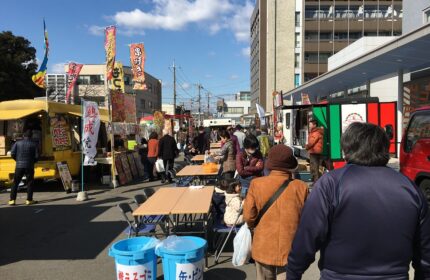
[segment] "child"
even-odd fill
[[[222,180],[220,183],[220,188],[225,191],[225,201],[226,207],[224,215],[224,222],[227,226],[231,226],[243,224],[242,205],[243,204],[240,196],[241,190],[241,186],[239,180],[230,179],[228,180]]]

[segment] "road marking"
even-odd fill
[[[37,214],[43,211],[45,209],[34,209],[35,213],[36,214]]]

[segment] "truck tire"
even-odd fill
[[[430,179],[425,179],[420,182],[419,186],[423,192],[428,202],[430,202]]]

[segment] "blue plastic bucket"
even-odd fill
[[[162,263],[164,276],[164,280],[188,280],[192,279],[197,280],[202,280],[204,271],[204,259],[207,242],[202,238],[187,236],[177,237],[181,241],[176,248],[169,248],[162,245],[157,247],[156,254],[162,258]]]
[[[109,256],[115,258],[116,266],[116,279],[141,279],[152,280],[157,278],[157,258],[155,254],[155,247],[147,248],[149,249],[142,250],[143,247],[150,242],[154,242],[152,238],[146,237],[137,237],[119,241],[113,244],[109,251]]]

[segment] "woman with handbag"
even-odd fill
[[[308,187],[303,181],[292,179],[292,173],[298,166],[297,159],[294,157],[292,149],[282,144],[273,147],[269,152],[266,167],[271,171],[269,175],[264,177],[254,178],[251,182],[247,196],[244,203],[243,211],[244,219],[250,229],[254,229],[254,235],[252,245],[252,258],[256,261],[257,280],[263,280],[286,279],[285,268],[291,246],[300,218],[301,212],[308,194]]]
[[[158,135],[156,132],[152,132],[149,137],[148,146],[148,155],[147,155],[149,163],[148,166],[149,180],[152,181],[154,180],[154,173],[156,173],[154,166],[158,156],[158,145],[159,147]]]

